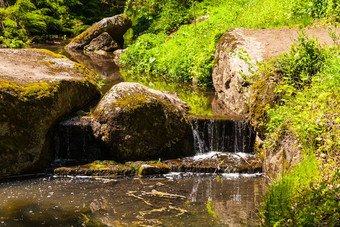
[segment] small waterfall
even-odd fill
[[[79,117],[74,117],[60,123],[56,128],[54,134],[54,145],[53,143],[56,164],[63,164],[68,163],[72,164],[89,162],[98,159],[104,159],[106,158],[101,148],[101,144],[94,138],[92,130],[90,123],[86,122],[82,122]]]
[[[192,132],[194,143],[194,147],[196,154],[202,154],[208,152],[214,151],[221,152],[232,152],[236,153],[240,152],[245,153],[252,153],[253,151],[255,139],[255,133],[251,126],[243,121],[218,118],[195,117],[190,118]]]

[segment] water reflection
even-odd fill
[[[256,225],[255,209],[264,191],[264,178],[242,177],[231,178],[227,176],[196,175],[187,177],[183,174],[176,175],[169,175],[165,178],[129,179],[91,179],[69,178],[54,178],[27,180],[18,182],[2,183],[0,187],[0,221],[2,225],[13,226],[79,226],[83,225],[90,226],[117,226],[121,225],[136,226],[150,225],[155,226],[225,226]]]

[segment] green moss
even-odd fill
[[[66,56],[59,54],[57,54],[49,50],[43,49],[36,49],[34,48],[36,51],[44,53],[52,57],[57,58],[64,58],[69,60]]]
[[[99,75],[94,72],[94,70],[89,70],[91,69],[85,68],[87,67],[81,64],[77,63],[74,65],[74,69],[78,72],[82,74],[84,78],[83,81],[86,85],[94,85],[98,87],[99,89]]]
[[[151,99],[156,99],[158,98],[148,95],[150,96],[148,96],[144,94],[135,94],[133,95],[129,95],[124,98],[125,99],[120,99],[116,102],[115,102],[111,104],[122,108],[127,108],[130,110],[136,109],[143,106],[148,103]]]
[[[57,91],[58,89],[58,83],[49,83],[45,82],[31,83],[20,86],[14,83],[7,81],[0,81],[0,92],[4,92],[19,96],[19,100],[26,101],[29,99],[40,99],[53,96]]]

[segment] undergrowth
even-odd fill
[[[291,134],[296,139],[295,145],[300,151],[304,160],[292,170],[286,170],[272,183],[266,196],[260,212],[259,212],[263,225],[268,226],[338,226],[340,222],[340,171],[339,167],[340,163],[340,68],[339,46],[328,47],[321,47],[317,41],[301,35],[297,43],[291,48],[290,52],[277,59],[275,64],[270,64],[280,76],[276,92],[281,93],[281,99],[279,104],[268,110],[268,120],[265,124],[267,131],[264,147],[265,152],[270,153],[276,152],[284,134]]]
[[[200,85],[212,86],[211,72],[213,66],[216,42],[227,29],[236,27],[255,28],[268,28],[299,25],[304,28],[315,20],[322,18],[338,20],[338,1],[323,1],[261,0],[224,0],[183,1],[173,0],[169,1],[153,0],[144,2],[136,0],[126,11],[135,18],[135,32],[139,33],[144,30],[147,34],[138,37],[135,42],[122,57],[122,63],[128,67],[132,73],[146,73],[173,78],[180,81],[189,81],[193,79]],[[206,20],[199,19],[204,15]]]

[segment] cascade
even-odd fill
[[[255,133],[252,127],[244,121],[238,120],[233,120],[222,118],[195,117],[190,118],[192,132],[194,143],[194,147],[196,154],[201,154],[213,151],[217,152],[252,153],[254,147],[255,137]]]
[[[67,120],[61,122],[56,128],[54,134],[54,142],[53,146],[55,157],[55,164],[78,163],[85,163],[90,162],[97,159],[104,159],[106,158],[99,142],[94,138],[91,126],[87,124],[80,121],[80,117],[74,117]]]

